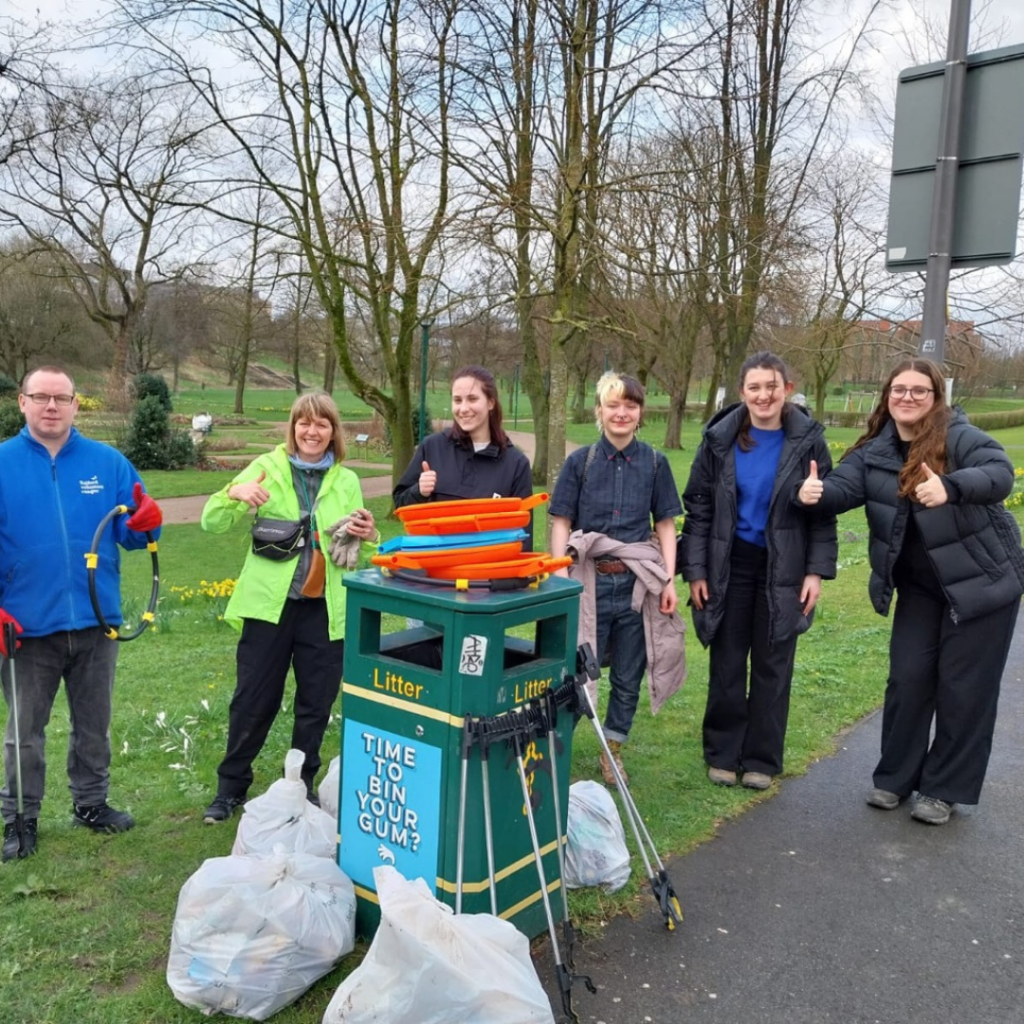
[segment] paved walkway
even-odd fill
[[[173,525],[198,523],[208,495],[160,499],[160,505],[164,515],[164,524]],[[392,490],[392,481],[390,472],[386,472],[379,476],[362,478],[361,486],[364,499],[382,497],[390,495]],[[515,445],[521,449],[532,461],[534,454],[534,435],[530,433],[510,431],[509,435]],[[346,464],[352,467],[380,468],[380,463],[372,463],[349,459]],[[579,446],[567,441],[566,448],[567,453]]]
[[[934,828],[911,820],[907,804],[892,812],[877,811],[863,802],[878,754],[881,716],[876,713],[840,738],[837,754],[812,766],[807,775],[782,781],[775,796],[721,827],[715,838],[667,866],[685,912],[685,922],[670,934],[649,897],[639,900],[637,917],[615,917],[598,940],[577,951],[576,966],[598,984],[597,996],[576,985],[573,1002],[582,1022],[676,1024],[1016,1024],[1024,1022],[1024,722],[1024,622],[1019,624],[1004,679],[992,758],[980,805],[958,809],[948,825]],[[551,976],[544,978],[555,1009],[561,1006]],[[536,957],[542,975],[549,972],[550,955]],[[687,794],[673,789],[674,799],[686,800]]]

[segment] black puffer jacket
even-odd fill
[[[805,576],[815,574],[829,580],[835,577],[837,553],[835,517],[807,514],[792,503],[791,496],[808,474],[811,460],[817,461],[820,474],[832,466],[822,426],[799,407],[791,404],[782,424],[786,433],[769,508],[766,536],[768,549],[768,596],[770,612],[769,642],[783,642],[809,629],[813,616],[803,616],[800,594]],[[682,497],[686,514],[681,548],[682,574],[686,582],[707,579],[708,599],[703,610],[692,609],[695,630],[703,645],[708,646],[720,626],[729,584],[730,557],[737,525],[735,442],[744,418],[745,407],[739,403],[720,412],[707,424]]]
[[[864,504],[869,527],[870,597],[879,614],[888,615],[894,589],[893,570],[905,537],[908,514],[913,514],[920,537],[948,602],[954,622],[973,619],[1019,599],[1024,592],[1024,553],[1016,520],[1002,503],[1012,490],[1014,475],[1012,464],[999,442],[970,424],[960,408],[956,408],[947,438],[947,465],[942,478],[950,499],[946,504],[930,509],[916,502],[898,497],[898,475],[904,462],[896,426],[890,421],[879,435],[840,462],[824,481],[824,495],[818,508],[832,515]]]

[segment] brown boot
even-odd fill
[[[614,740],[607,740],[608,746],[613,760],[618,768],[624,782],[628,785],[628,776],[624,768],[620,754],[622,742]],[[606,785],[617,788],[617,780],[607,755],[602,751],[600,758],[600,766],[603,779]]]

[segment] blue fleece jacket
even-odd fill
[[[90,602],[85,554],[91,549],[93,536],[101,520],[118,504],[133,505],[133,484],[141,479],[132,464],[114,447],[83,437],[75,428],[55,457],[25,429],[0,446],[0,605],[20,622],[28,638],[99,625]],[[109,625],[122,625],[119,545],[129,550],[146,546],[146,535],[125,528],[126,516],[119,516],[107,527],[99,544],[96,583],[100,606]]]

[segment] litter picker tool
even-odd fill
[[[589,644],[582,644],[578,650],[576,685],[579,710],[589,718],[595,730],[600,745],[616,779],[616,785],[633,832],[645,869],[652,892],[658,904],[667,928],[672,932],[683,919],[683,913],[677,896],[662,861],[658,855],[650,835],[637,809],[625,779],[609,747],[602,728],[597,720],[595,707],[587,685],[587,679],[595,680],[600,677],[600,667]],[[652,859],[657,869],[652,866]]]
[[[574,974],[564,961],[561,954],[548,892],[548,886],[532,806],[523,753],[523,730],[516,729],[512,732],[510,740],[514,753],[522,789],[525,810],[539,879],[540,891],[544,907],[555,966],[555,972],[565,1017],[577,1024],[580,1019],[572,1007],[571,989],[574,981],[583,980],[589,991],[596,994],[596,988],[588,976]],[[555,833],[557,845],[561,849],[561,823]],[[553,761],[554,751],[549,751]]]
[[[18,858],[27,856],[25,849],[25,830],[19,720],[19,707],[15,663],[16,659],[17,635],[14,624],[6,621],[3,626],[4,637],[7,654],[11,702],[10,711],[14,743],[16,810],[14,823],[18,840]]]
[[[96,569],[99,563],[99,544],[106,527],[118,515],[131,514],[137,510],[134,506],[121,504],[114,507],[100,522],[94,534],[90,551],[85,554],[90,600],[99,625],[109,639],[120,641],[129,641],[138,637],[154,621],[159,589],[159,567],[157,551],[158,545],[151,532],[146,530],[147,548],[152,558],[152,587],[148,606],[135,629],[125,634],[107,622],[100,606],[96,585]]]

